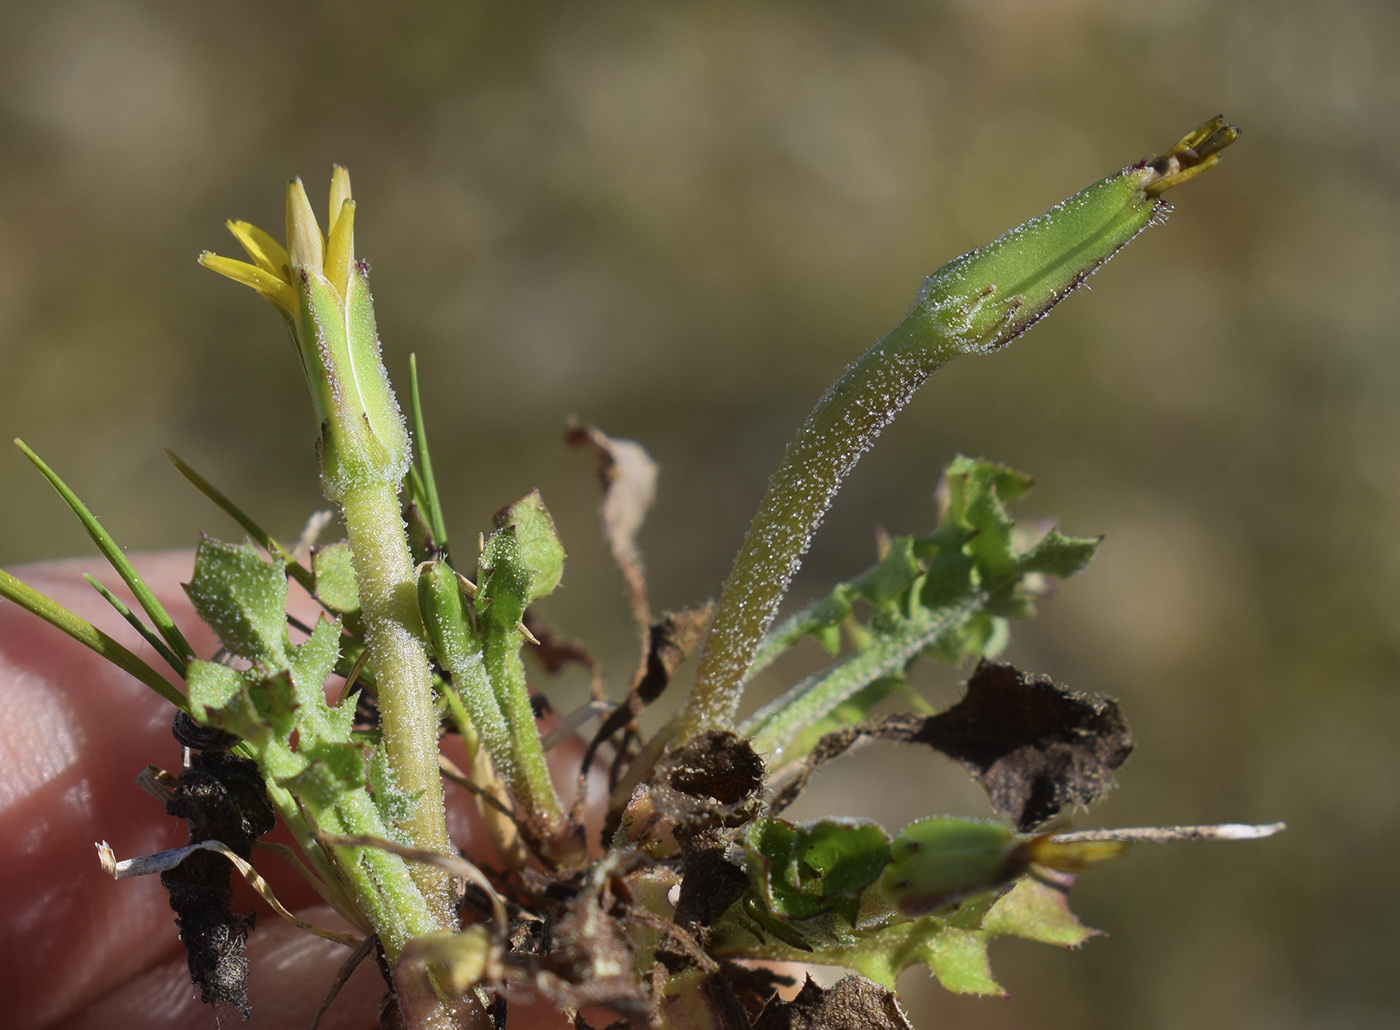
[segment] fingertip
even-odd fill
[[[182,825],[136,787],[132,778],[149,762],[178,765],[179,750],[169,733],[171,705],[54,628],[9,604],[0,606],[0,695],[5,698],[4,718],[0,720],[0,920],[0,989],[10,1001],[7,1017],[16,1028],[44,1025],[178,947],[172,917],[159,882],[153,879],[115,883],[99,868],[93,842],[108,839],[122,858],[158,850],[183,840]],[[35,564],[15,571],[23,579],[140,653],[150,650],[81,577],[98,565],[97,560]],[[177,586],[180,575],[188,576],[190,557],[187,552],[137,558],[137,565],[182,625],[194,622]]]
[[[266,920],[248,941],[250,1020],[240,1023],[237,1011],[225,1007],[215,1010],[201,1001],[182,958],[166,962],[139,974],[57,1026],[53,1030],[107,1030],[112,1027],[140,1026],[144,1030],[203,1030],[225,1022],[256,1030],[299,1030],[307,1026],[330,989],[350,952],[341,944],[310,935],[275,917]],[[361,1030],[377,1012],[386,987],[372,956],[359,963],[321,1019],[320,1030]],[[298,914],[309,922],[329,928],[346,929],[346,924],[329,907],[317,907]]]

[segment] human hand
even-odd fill
[[[115,882],[99,868],[94,843],[106,839],[122,859],[184,844],[187,828],[135,785],[134,778],[148,763],[178,771],[182,753],[170,733],[172,706],[93,653],[13,604],[0,603],[0,989],[13,1030],[72,1030],[137,1026],[145,1030],[186,1030],[237,1021],[233,1010],[211,1011],[191,985],[165,892],[155,875]],[[257,928],[248,940],[253,1028],[306,1028],[349,953],[344,946],[305,934],[277,916],[235,877],[235,911],[259,908]],[[17,570],[19,577],[157,665],[149,649],[81,577],[86,571],[111,583],[117,578],[96,559],[39,563]],[[202,657],[212,655],[217,645],[179,586],[192,572],[192,554],[183,551],[133,556],[133,562]],[[372,958],[362,962],[321,1020],[323,1030],[371,1026],[386,987]],[[254,861],[285,906],[293,910],[317,904],[315,891],[280,859],[254,852]],[[512,1004],[512,1026],[540,1028],[565,1025],[554,1012]],[[344,928],[334,911],[322,906],[297,913],[317,926]],[[461,792],[449,790],[450,819],[465,830],[466,804]]]

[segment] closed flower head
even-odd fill
[[[231,220],[225,223],[247,253],[248,262],[203,252],[199,263],[257,291],[284,315],[295,340],[321,424],[320,452],[322,474],[329,495],[335,499],[365,480],[398,482],[407,471],[410,454],[407,432],[381,360],[365,262],[357,262],[354,255],[354,206],[347,169],[337,165],[332,176],[327,235],[323,235],[300,179],[292,180],[286,191],[286,246],[249,222]]]

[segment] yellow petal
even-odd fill
[[[334,233],[336,224],[342,210],[344,202],[352,197],[348,168],[337,164],[333,166],[333,173],[330,191],[327,239]]]
[[[323,272],[324,252],[324,241],[302,182],[298,177],[288,184],[286,195],[286,236],[291,268],[294,272],[302,268],[309,268],[319,273]]]
[[[245,221],[229,220],[226,224],[230,231],[238,240],[255,264],[266,271],[285,277],[289,272],[290,263],[286,249],[266,232]]]
[[[328,239],[325,263],[325,274],[338,291],[343,300],[346,296],[350,276],[354,274],[354,239],[353,234],[355,202],[347,197],[343,202]]]
[[[231,279],[254,289],[267,300],[294,317],[296,310],[296,295],[291,285],[278,275],[274,275],[259,267],[249,263],[216,255],[206,251],[199,256],[199,264]]]

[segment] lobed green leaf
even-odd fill
[[[777,819],[757,819],[742,838],[751,891],[718,921],[712,937],[718,955],[845,966],[891,989],[900,971],[921,963],[950,991],[975,994],[1002,994],[991,973],[986,947],[993,938],[1009,936],[1073,947],[1094,935],[1070,911],[1065,893],[1026,875],[1036,838],[1021,837],[997,823],[936,817],[916,822],[892,840],[882,828],[868,821],[828,819],[800,825]]]
[[[953,664],[995,652],[1008,640],[1007,619],[1033,615],[1035,599],[1046,591],[1045,576],[1065,577],[1082,570],[1092,559],[1098,540],[1066,536],[1052,529],[1027,546],[1003,502],[1023,495],[1034,482],[1029,476],[995,463],[959,456],[948,466],[939,490],[940,522],[930,534],[887,541],[880,561],[860,576],[839,585],[827,596],[790,618],[763,642],[750,669],[750,677],[806,636],[815,636],[831,651],[843,626],[855,650],[845,660],[801,682],[746,721],[739,730],[774,764],[800,758],[818,739],[808,731],[820,723],[829,729],[836,709],[883,678],[902,678],[909,664],[921,655]],[[871,613],[857,631],[852,631],[858,601]],[[870,705],[858,705],[836,718],[860,718]]]
[[[285,571],[264,561],[250,543],[234,545],[204,538],[197,549],[194,575],[185,590],[201,619],[215,631],[225,649],[238,656],[273,670],[287,669],[289,642],[286,625],[287,588]]]
[[[361,608],[353,564],[353,556],[348,542],[344,540],[318,547],[313,551],[312,562],[314,577],[314,596],[327,610],[344,615],[357,614]]]

